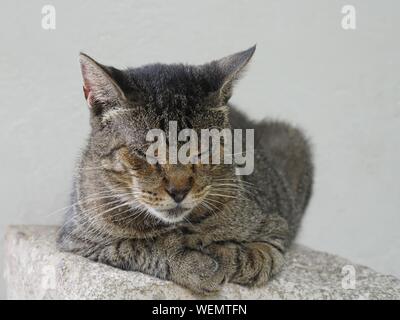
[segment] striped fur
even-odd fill
[[[312,187],[313,169],[309,144],[300,130],[281,122],[266,121],[254,122],[227,103],[232,93],[232,87],[254,52],[255,47],[245,51],[201,66],[169,65],[156,64],[134,69],[120,70],[102,65],[85,55],[81,56],[85,96],[90,109],[92,130],[78,165],[71,196],[71,203],[60,231],[58,241],[59,248],[121,269],[138,271],[173,281],[197,293],[207,295],[216,293],[226,281],[248,286],[262,286],[283,267],[285,251],[295,236],[310,198]],[[178,121],[178,129],[231,128],[255,128],[255,170],[252,175],[241,177],[235,175],[234,165],[149,165],[141,157],[146,147],[145,135],[148,129],[158,128],[166,130],[170,120]],[[189,208],[184,210],[167,209],[174,203],[168,192],[169,185],[190,190],[182,202]]]

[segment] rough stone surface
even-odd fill
[[[9,299],[194,299],[199,298],[188,291],[168,281],[164,281],[136,272],[127,272],[105,265],[92,262],[76,255],[58,252],[55,246],[55,238],[57,227],[39,226],[10,226],[6,235],[6,256],[5,277],[7,285],[7,295]],[[220,294],[212,298],[223,299],[400,299],[400,281],[393,276],[383,275],[363,266],[355,265],[344,259],[330,254],[315,251],[296,244],[287,254],[287,263],[283,272],[264,287],[251,289],[231,284],[226,285]],[[342,268],[347,265],[354,265],[356,280],[354,289],[342,289],[342,282],[348,273],[342,274]]]

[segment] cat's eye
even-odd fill
[[[142,166],[134,164],[135,165],[133,165],[129,168],[134,171],[138,171],[138,170],[142,169]]]
[[[161,166],[159,162],[157,157],[150,156],[139,150],[134,150],[132,151],[131,160],[132,158],[131,165],[131,170],[136,171],[140,170],[147,167],[148,166],[156,166],[154,167],[158,170],[156,171],[161,171]]]

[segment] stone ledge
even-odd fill
[[[7,295],[9,299],[194,299],[198,298],[185,289],[168,281],[164,281],[136,272],[127,272],[108,266],[92,262],[84,258],[71,254],[58,252],[55,247],[55,238],[57,227],[41,226],[12,226],[7,229],[6,240],[6,255],[5,277],[7,285]],[[363,266],[355,265],[344,259],[330,254],[315,251],[296,244],[287,254],[287,263],[282,273],[263,288],[250,289],[231,284],[226,285],[220,294],[213,298],[222,299],[400,299],[400,281],[393,276],[383,275]],[[356,272],[355,289],[342,289],[342,267],[346,265],[354,265]]]

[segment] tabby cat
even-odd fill
[[[167,64],[154,64],[123,70],[103,65],[84,54],[80,54],[80,62],[83,78],[83,90],[90,112],[91,130],[87,144],[80,159],[73,185],[71,204],[59,233],[58,245],[61,250],[78,254],[92,260],[126,270],[138,271],[177,283],[198,294],[209,295],[217,293],[226,282],[249,286],[261,286],[282,269],[285,251],[295,236],[311,195],[313,174],[310,146],[300,130],[282,122],[270,121],[254,122],[228,104],[234,84],[255,52],[253,48],[201,65]],[[149,144],[145,137],[149,129],[158,128],[168,132],[169,121],[176,121],[178,129],[229,128],[254,129],[254,171],[249,176],[235,175],[235,164],[150,164],[144,155]]]

